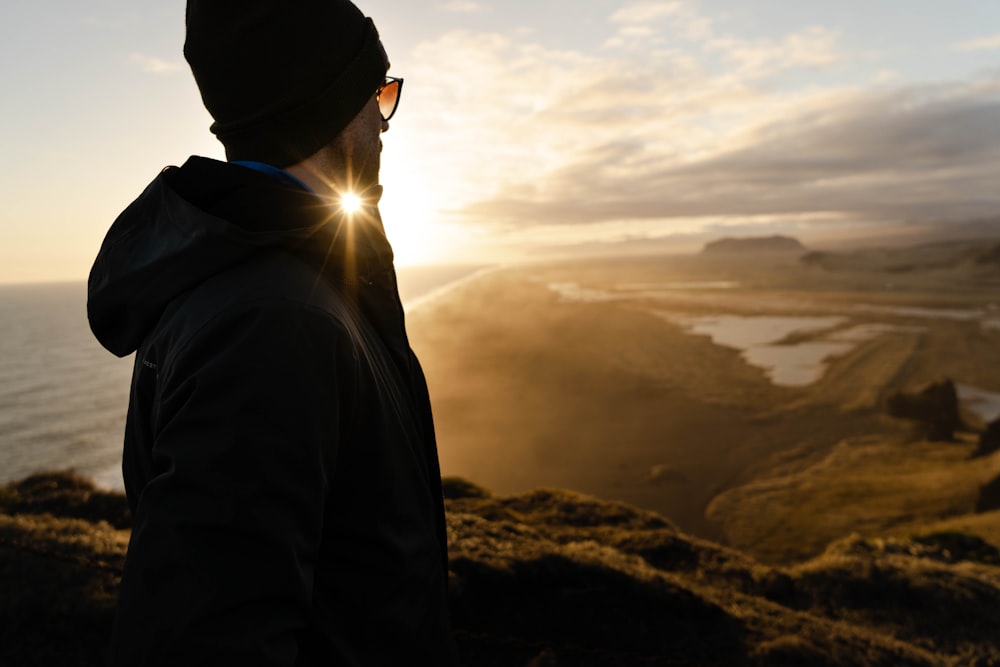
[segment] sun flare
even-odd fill
[[[341,207],[344,212],[350,214],[358,212],[361,208],[362,203],[360,197],[352,193],[347,193],[341,196]]]

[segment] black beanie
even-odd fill
[[[228,160],[256,160],[282,167],[301,161],[329,143],[361,110],[383,82],[388,64],[373,22],[348,0],[187,0],[185,53],[206,106],[215,121],[210,129],[224,145]]]

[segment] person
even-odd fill
[[[136,352],[121,466],[133,520],[111,640],[111,665],[453,665],[458,663],[447,610],[447,548],[440,474],[426,382],[407,340],[393,262],[378,212],[381,138],[398,102],[403,81],[386,77],[389,63],[374,25],[348,0],[188,0],[184,51],[228,162],[196,157],[164,170],[112,224],[88,279],[88,317],[98,341],[119,357]],[[339,202],[349,194],[359,197],[360,209],[354,212]]]

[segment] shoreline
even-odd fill
[[[503,265],[498,264],[479,267],[471,270],[471,272],[420,293],[403,301],[404,312],[408,314],[421,307],[444,296],[457,288],[467,284],[483,276],[501,269]]]

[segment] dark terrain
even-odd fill
[[[770,567],[734,550],[686,535],[655,513],[566,491],[546,490],[500,498],[468,482],[451,478],[445,483],[451,550],[451,597],[456,635],[466,664],[471,666],[572,665],[784,665],[886,667],[963,665],[981,667],[1000,664],[997,624],[1000,620],[1000,552],[980,538],[953,532],[923,534],[904,539],[865,539],[855,536],[832,543],[821,556],[788,567]],[[128,533],[124,497],[98,490],[72,473],[41,474],[0,489],[0,665],[102,665]]]

